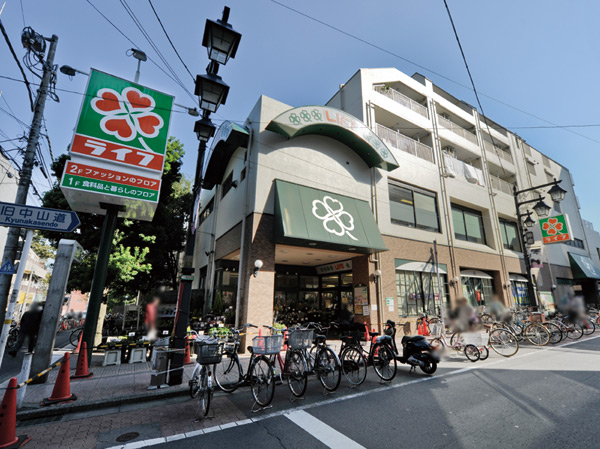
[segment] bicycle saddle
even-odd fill
[[[248,346],[247,349],[252,355],[253,352],[253,348],[252,346]]]
[[[326,337],[327,336],[318,334],[319,335],[315,335],[314,340],[317,343],[324,343],[326,341]]]

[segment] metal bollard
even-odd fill
[[[24,382],[29,379],[33,353],[28,352],[24,354],[23,360],[22,367],[17,379],[18,384]],[[17,409],[21,409],[24,398],[26,393],[27,383],[17,390]]]

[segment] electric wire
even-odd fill
[[[451,78],[402,56],[394,52],[353,34],[289,6],[276,0],[267,0],[273,3],[335,31],[394,57],[446,80],[471,92],[472,88],[460,82],[456,81]],[[480,95],[509,108],[558,128],[562,128],[566,131],[596,143],[600,143],[600,141],[575,131],[564,126],[558,125],[551,121],[494,97],[480,91]]]
[[[35,110],[34,109],[33,95],[32,94],[29,80],[28,80],[25,72],[18,58],[7,33],[1,19],[0,22],[0,31],[2,34],[17,65],[22,75],[25,85],[27,89],[30,103],[31,111]]]

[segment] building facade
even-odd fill
[[[545,196],[554,213],[568,214],[574,241],[542,245],[539,227],[533,227],[534,276],[541,299],[548,304],[579,289],[590,302],[597,301],[598,293],[595,271],[580,270],[581,263],[593,265],[569,170],[544,155],[515,134],[479,114],[476,109],[450,95],[419,74],[410,77],[395,69],[361,69],[335,93],[327,105],[293,107],[262,96],[243,125],[224,122],[204,157],[203,182],[196,220],[195,287],[204,290],[206,309],[225,316],[230,322],[264,324],[273,322],[324,321],[350,318],[373,325],[421,313],[439,313],[441,305],[451,306],[456,298],[464,295],[475,307],[485,307],[493,295],[499,295],[507,305],[538,303],[527,295],[523,250],[517,231],[513,186],[523,189],[560,179],[567,192],[565,201],[555,204]]]

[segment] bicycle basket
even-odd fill
[[[216,364],[221,362],[223,344],[213,339],[207,339],[194,342],[194,351],[197,355],[196,362],[202,365],[209,365]]]
[[[280,352],[281,350],[283,339],[283,335],[273,335],[269,336],[258,336],[253,338],[252,342],[253,354],[265,355],[276,354]]]
[[[308,348],[312,346],[314,331],[313,329],[296,329],[289,332],[288,346],[292,349],[304,349]]]

